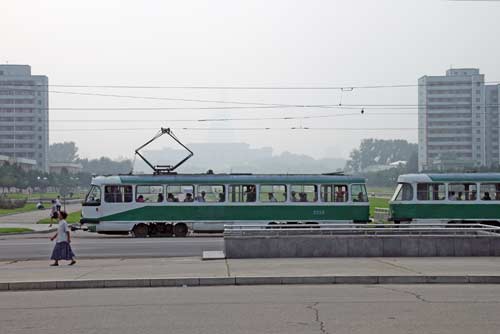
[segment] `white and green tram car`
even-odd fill
[[[280,175],[224,174],[167,174],[165,175],[135,175],[101,176],[93,178],[90,190],[83,203],[81,223],[95,226],[95,230],[100,233],[131,234],[136,237],[155,236],[186,236],[189,231],[223,231],[225,224],[281,224],[292,223],[315,224],[340,222],[345,223],[360,223],[369,221],[369,205],[367,197],[364,178],[333,174],[303,175]]]
[[[403,222],[417,222],[459,223],[480,222],[498,225],[500,221],[500,173],[453,173],[449,174],[409,174],[399,176],[396,190],[390,202],[390,219],[396,223]]]

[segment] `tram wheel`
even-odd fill
[[[132,236],[135,238],[143,238],[147,237],[148,233],[148,225],[144,223],[140,223],[140,224],[135,225],[133,229],[132,230]]]
[[[162,223],[157,223],[158,235],[160,237],[169,237],[173,236],[173,228],[172,224]]]
[[[186,236],[188,232],[188,228],[186,224],[182,223],[178,223],[174,225],[173,231],[176,237],[186,237]]]

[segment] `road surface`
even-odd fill
[[[107,258],[160,257],[174,257],[201,256],[203,251],[207,250],[210,251],[223,249],[223,238],[219,237],[204,236],[181,238],[152,238],[138,239],[122,236],[118,237],[112,236],[103,236],[88,232],[78,231],[73,233],[72,246],[78,258]],[[0,260],[13,260],[46,259],[50,256],[52,250],[53,244],[49,239],[50,234],[46,234],[15,236],[0,236]]]
[[[319,286],[260,286],[117,289],[48,291],[14,292],[0,292],[0,333],[32,334],[84,333],[133,334],[174,333],[178,334],[215,333],[237,334],[244,333],[347,333],[351,334],[362,333],[378,334],[423,333],[458,334],[466,333],[497,334],[500,327],[500,287],[495,285],[393,285],[361,286],[357,285]]]

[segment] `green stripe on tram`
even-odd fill
[[[359,206],[337,205],[333,206],[295,205],[285,205],[281,206],[273,205],[267,205],[258,206],[252,205],[230,206],[211,205],[209,206],[198,205],[196,206],[147,206],[103,217],[100,221],[224,221],[247,220],[288,220],[292,221],[303,220],[317,221],[328,220],[368,221],[369,215],[369,206]]]
[[[409,218],[422,219],[496,219],[496,220],[500,218],[500,204],[396,204],[392,203],[390,206],[391,212],[391,216],[395,219]]]

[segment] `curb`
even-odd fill
[[[380,284],[500,284],[500,275],[473,275],[451,276],[427,276],[421,275],[419,276],[297,276],[275,277],[261,277],[257,276],[233,277],[165,278],[149,279],[117,279],[95,280],[53,281],[11,282],[0,283],[0,291],[41,290],[91,289],[104,288],[127,288],[150,287],[188,287],[211,286],[234,286],[257,285],[279,285],[318,284],[359,284],[363,285]]]

